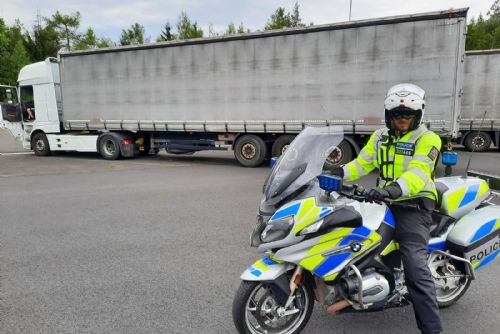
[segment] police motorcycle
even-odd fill
[[[308,127],[298,135],[274,166],[264,185],[257,222],[251,237],[251,245],[266,255],[249,266],[241,276],[241,284],[234,298],[232,312],[234,323],[239,333],[299,333],[306,325],[311,315],[315,301],[325,305],[329,313],[380,311],[387,308],[406,306],[410,303],[401,260],[394,237],[395,221],[388,206],[389,200],[377,203],[365,202],[364,190],[359,186],[343,185],[340,178],[322,173],[325,161],[344,138],[340,127]],[[491,194],[487,181],[476,177],[451,176],[435,179],[439,197],[437,208],[433,213],[428,262],[435,283],[438,303],[441,308],[453,304],[464,295],[475,276],[475,271],[492,262],[500,252],[500,207],[490,203]],[[450,165],[457,161],[453,155],[444,154],[443,163]]]

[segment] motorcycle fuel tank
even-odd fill
[[[452,229],[447,238],[447,246],[454,254],[463,257],[471,262],[474,269],[479,269],[494,260],[500,253],[500,206],[487,206],[471,212],[460,219]]]

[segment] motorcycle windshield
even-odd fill
[[[268,205],[274,205],[286,198],[303,186],[308,184],[322,172],[325,161],[330,154],[340,143],[343,139],[343,131],[342,127],[336,126],[327,126],[323,127],[307,127],[297,136],[277,162],[267,180],[264,186],[264,202]]]

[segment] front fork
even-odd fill
[[[293,314],[299,312],[299,310],[298,309],[288,310],[288,309],[295,299],[295,292],[302,280],[303,267],[299,266],[297,266],[291,279],[289,285],[290,289],[290,293],[288,298],[284,306],[278,308],[277,312],[279,316],[285,316]]]

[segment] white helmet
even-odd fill
[[[391,87],[388,91],[384,102],[385,112],[385,119],[386,125],[389,129],[393,129],[393,125],[391,119],[392,118],[399,115],[407,115],[414,116],[415,120],[411,125],[410,130],[414,130],[420,125],[424,115],[425,107],[425,91],[421,88],[413,84],[407,83],[402,83]]]

